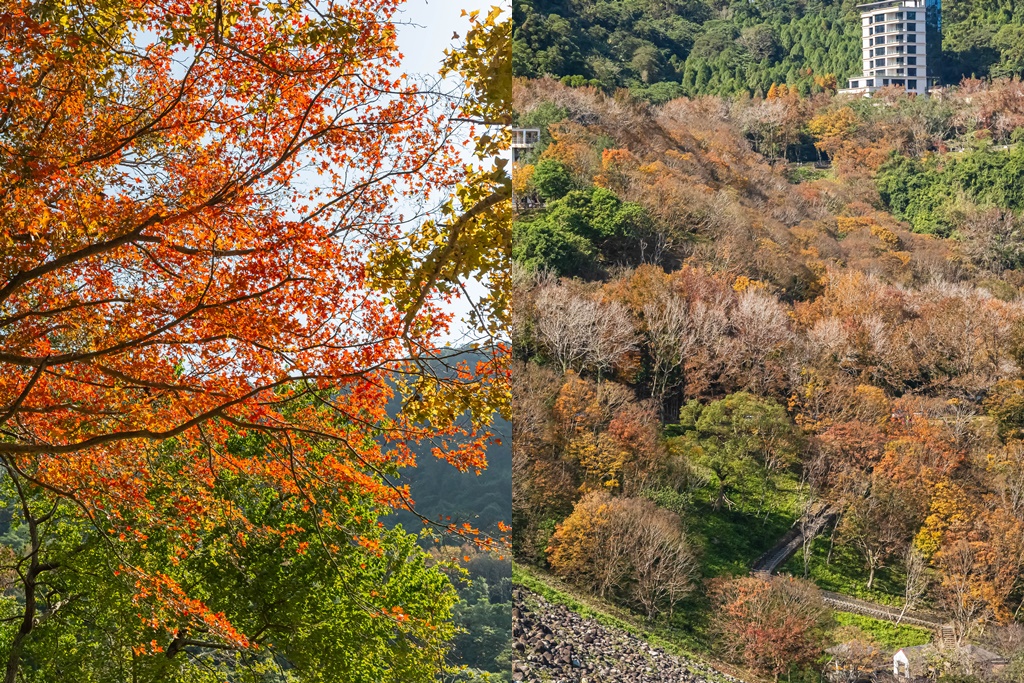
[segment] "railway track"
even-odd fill
[[[821,506],[810,514],[810,519],[805,523],[798,522],[781,538],[779,542],[760,557],[753,565],[752,571],[757,574],[773,574],[802,547],[806,532],[812,538],[817,536],[827,524],[834,520],[837,513],[831,508],[827,506]]]
[[[752,573],[761,576],[771,576],[803,546],[805,534],[811,538],[817,537],[827,525],[835,520],[837,512],[828,506],[821,506],[808,513],[809,519],[798,521],[772,548],[767,551],[753,564]],[[828,591],[823,591],[823,598],[826,604],[838,611],[863,615],[891,622],[916,626],[931,629],[942,636],[948,627],[948,617],[935,613],[919,611],[909,611],[900,618],[900,610],[887,606]]]
[[[948,620],[937,614],[918,611],[909,611],[899,620],[899,614],[900,610],[882,605],[823,590],[823,600],[835,610],[858,614],[896,623],[897,619],[901,623],[935,630],[939,630],[945,626]]]

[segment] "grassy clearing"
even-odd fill
[[[833,634],[838,641],[844,633],[849,637],[850,626],[860,631],[871,640],[877,643],[885,650],[893,652],[903,647],[926,644],[932,641],[933,633],[929,630],[913,626],[899,625],[865,616],[840,612],[835,613],[836,622],[839,626]]]
[[[825,178],[833,177],[833,173],[831,168],[817,168],[811,164],[802,164],[788,167],[786,175],[790,183],[796,184],[818,180]]]
[[[710,491],[699,491],[685,506],[679,502],[669,500],[670,494],[656,492],[650,496],[654,502],[679,512],[684,521],[689,537],[701,551],[703,573],[705,577],[734,576],[746,574],[756,560],[788,531],[800,516],[806,491],[791,473],[773,478],[771,487],[765,492],[751,492],[735,497],[731,506],[714,510],[714,494]]]
[[[808,578],[823,589],[862,599],[893,606],[901,606],[904,587],[904,578],[900,571],[888,567],[884,567],[876,571],[875,579],[871,590],[867,589],[868,573],[863,561],[853,548],[836,544],[832,549],[831,561],[829,562],[829,552],[830,540],[828,534],[822,534],[812,544]],[[803,576],[803,554],[799,552],[781,570],[796,576]]]

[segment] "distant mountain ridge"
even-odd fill
[[[418,514],[436,521],[441,520],[458,524],[466,523],[495,538],[502,535],[498,527],[498,522],[511,523],[512,503],[511,423],[497,416],[490,430],[494,437],[487,451],[488,466],[479,475],[474,471],[460,472],[448,462],[437,458],[431,452],[434,444],[425,442],[413,449],[417,456],[417,467],[401,469],[397,484],[408,484]],[[392,524],[401,523],[406,530],[416,533],[423,527],[423,521],[409,510],[397,510],[385,521]],[[467,362],[471,367],[484,357],[479,351],[466,351],[448,355],[443,363],[446,367],[440,372],[446,372],[460,362]],[[397,412],[399,405],[394,401],[388,412]]]

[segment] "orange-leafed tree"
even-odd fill
[[[715,625],[721,647],[727,656],[761,674],[777,679],[782,674],[810,663],[821,655],[826,630],[832,620],[817,588],[812,583],[789,577],[760,578],[751,576],[728,580],[720,579],[712,586],[715,605]]]
[[[30,537],[19,565],[23,617],[8,659],[7,681],[16,680],[20,652],[34,627],[43,575],[57,570],[42,558],[53,510],[72,510],[115,550],[111,572],[135,587],[139,616],[160,636],[138,652],[181,651],[193,640],[236,652],[259,646],[258,627],[246,632],[172,575],[117,548],[146,547],[147,528],[160,529],[168,558],[185,558],[209,545],[203,536],[222,523],[244,535],[290,537],[309,531],[293,521],[278,529],[220,495],[224,478],[243,478],[258,490],[278,493],[277,504],[301,508],[329,558],[344,550],[323,540],[345,530],[350,545],[378,558],[386,553],[357,515],[352,526],[330,506],[410,507],[408,491],[390,482],[398,467],[415,464],[411,444],[433,439],[436,454],[461,469],[483,468],[487,425],[495,410],[508,411],[502,337],[507,301],[500,295],[482,298],[467,323],[490,339],[490,357],[475,367],[442,348],[455,317],[446,306],[473,277],[500,284],[507,254],[483,233],[507,213],[511,189],[503,165],[486,163],[505,143],[481,84],[510,82],[499,51],[508,27],[495,13],[473,22],[463,50],[449,54],[444,70],[461,84],[449,97],[400,75],[393,1],[285,3],[256,0],[43,2],[0,2],[0,412],[0,463]],[[417,619],[395,604],[382,609],[369,594],[353,597],[368,613],[401,631]],[[479,166],[464,165],[457,145],[474,139]],[[227,446],[257,440],[259,448]]]

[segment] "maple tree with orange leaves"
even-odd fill
[[[485,298],[468,323],[491,341],[475,368],[442,343],[459,324],[449,306],[470,277],[501,283],[502,244],[483,246],[482,230],[502,219],[511,191],[503,166],[482,163],[503,148],[480,84],[507,77],[498,53],[508,22],[473,15],[464,51],[448,55],[446,73],[461,77],[456,92],[422,86],[400,73],[393,17],[401,2],[267,2],[262,0],[59,2],[9,1],[0,4],[0,341],[0,465],[28,537],[15,582],[23,603],[8,641],[5,681],[14,681],[41,614],[55,609],[46,592],[48,530],[60,519],[103,546],[112,576],[131,588],[133,608],[153,638],[132,644],[132,658],[197,650],[240,653],[267,647],[260,625],[232,618],[168,567],[207,553],[229,529],[236,560],[248,543],[301,556],[317,545],[319,563],[351,561],[355,549],[372,565],[388,560],[376,511],[413,506],[406,489],[391,482],[398,468],[416,464],[410,445],[431,440],[435,454],[460,469],[482,469],[492,414],[508,410],[500,296]],[[360,597],[357,602],[390,633],[428,639],[442,615]],[[463,162],[459,147],[467,137],[477,141],[478,166]],[[487,547],[503,544],[467,528],[449,529]],[[486,55],[494,69],[473,74]],[[234,495],[247,489],[262,505]]]

